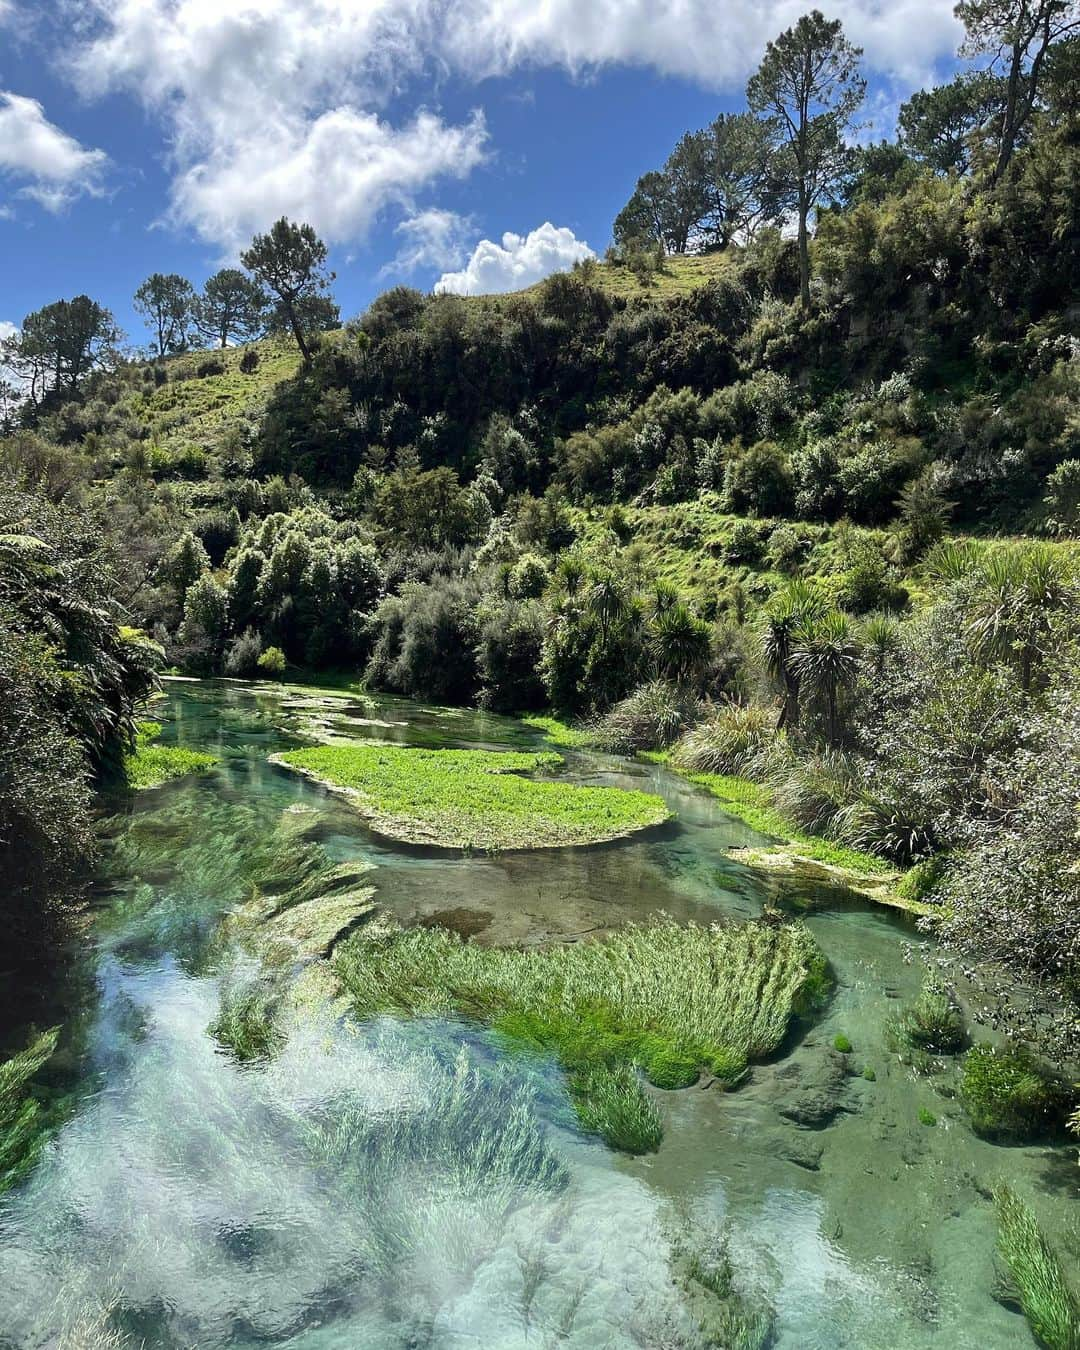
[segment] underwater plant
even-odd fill
[[[1008,1273],[998,1293],[1000,1299],[1020,1308],[1039,1342],[1049,1350],[1080,1350],[1080,1301],[1066,1279],[1061,1261],[1041,1230],[1033,1211],[1005,1184],[995,1191],[998,1219],[998,1250]]]
[[[1024,1142],[1052,1132],[1061,1113],[1060,1094],[1028,1052],[1018,1047],[999,1050],[987,1043],[977,1043],[965,1055],[961,1072],[960,1098],[975,1132],[985,1138],[1005,1142]]]

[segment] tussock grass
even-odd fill
[[[34,1166],[45,1138],[47,1123],[40,1103],[29,1093],[31,1082],[55,1051],[60,1028],[54,1028],[39,1035],[21,1052],[0,1063],[0,1195],[20,1181]]]
[[[1080,1300],[1067,1282],[1060,1260],[1040,1229],[1033,1211],[1004,1184],[995,1193],[999,1223],[998,1250],[1007,1270],[1007,1280],[999,1295],[1022,1310],[1036,1339],[1049,1350],[1080,1350]]]
[[[594,743],[601,748],[617,753],[627,754],[669,746],[701,717],[702,703],[692,692],[666,680],[656,680],[642,686],[618,703],[599,721],[594,730]]]
[[[673,766],[690,773],[727,774],[742,774],[777,738],[774,711],[760,705],[728,701],[717,706],[701,721],[683,735],[672,754]]]
[[[569,1088],[580,1122],[614,1147],[642,1151],[660,1142],[652,1112],[641,1101],[641,1087],[626,1072],[638,1068],[660,1087],[688,1086],[704,1070],[732,1087],[745,1075],[749,1062],[774,1052],[781,1044],[800,999],[821,974],[821,954],[803,928],[681,926],[667,919],[629,927],[600,941],[543,950],[481,949],[444,930],[428,929],[346,939],[335,951],[334,967],[362,1019],[386,1012],[422,1016],[465,1016],[486,1022],[512,1046],[556,1057],[567,1072]]]
[[[443,847],[493,849],[579,845],[614,839],[669,819],[670,812],[660,797],[611,787],[583,787],[556,781],[527,779],[519,775],[560,765],[560,757],[551,753],[433,750],[366,745],[362,746],[325,746],[284,753],[273,761],[345,791],[376,829],[394,839]]]
[[[137,733],[135,749],[124,757],[123,766],[125,781],[129,787],[138,790],[156,787],[167,781],[190,774],[206,772],[219,762],[219,757],[209,753],[190,750],[179,747],[154,744],[162,729],[158,722],[145,721],[140,723]]]
[[[962,1050],[966,1041],[966,1029],[963,1014],[958,1004],[948,991],[928,980],[913,1004],[904,1010],[888,1027],[889,1033],[906,1046],[933,1054],[955,1054]]]

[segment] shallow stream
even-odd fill
[[[397,845],[373,836],[345,802],[265,761],[315,718],[323,733],[424,745],[537,748],[541,738],[508,719],[387,700],[326,699],[225,684],[172,683],[159,710],[166,740],[222,755],[218,769],[144,793],[109,822],[93,924],[63,984],[24,1004],[25,1018],[66,1022],[56,1068],[74,1103],[29,1180],[0,1200],[0,1348],[289,1346],[304,1350],[686,1347],[705,1344],[673,1254],[716,1241],[726,1244],[737,1289],[771,1319],[771,1344],[789,1350],[926,1348],[992,1350],[1034,1345],[1023,1318],[995,1300],[993,1184],[1005,1178],[1033,1205],[1057,1241],[1067,1243],[1078,1178],[1074,1148],[998,1148],[972,1136],[956,1103],[899,1063],[886,1047],[886,1022],[920,987],[919,936],[901,920],[828,888],[782,893],[729,858],[730,847],[761,841],[703,794],[662,769],[566,751],[575,780],[647,787],[669,800],[677,819],[630,841],[589,849],[465,856]],[[242,978],[254,959],[221,937],[220,919],[250,896],[257,867],[296,836],[296,821],[333,861],[366,860],[377,904],[404,923],[437,922],[486,943],[572,941],[663,911],[681,921],[754,917],[766,901],[802,908],[838,979],[827,1013],[733,1094],[703,1087],[658,1094],[666,1129],[658,1154],[628,1159],[573,1131],[568,1114],[544,1108],[561,1090],[557,1068],[512,1060],[479,1029],[447,1021],[357,1023],[316,998],[294,1015],[284,1050],[267,1064],[240,1066],[208,1034],[224,988]],[[854,1043],[847,1058],[831,1048],[838,1032]]]

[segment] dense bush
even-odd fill
[[[1004,1142],[1028,1142],[1052,1133],[1061,1125],[1063,1105],[1059,1091],[1028,1053],[1020,1049],[996,1049],[987,1043],[973,1045],[965,1056],[961,1076],[960,1099],[975,1131],[984,1137]]]

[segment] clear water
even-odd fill
[[[999,1149],[972,1137],[954,1103],[889,1056],[883,1025],[921,981],[913,933],[891,917],[823,889],[780,900],[814,905],[806,918],[833,964],[840,987],[825,1017],[734,1095],[701,1088],[658,1094],[667,1132],[659,1153],[641,1160],[617,1156],[570,1129],[556,1069],[507,1061],[475,1027],[431,1022],[356,1025],[338,1008],[312,998],[290,1015],[287,1047],[269,1065],[240,1067],[207,1034],[224,986],[251,967],[252,958],[221,939],[220,918],[250,895],[253,876],[298,829],[334,860],[367,859],[378,903],[404,922],[444,922],[485,942],[531,943],[581,937],[662,910],[680,919],[754,916],[766,897],[764,885],[727,855],[756,836],[664,770],[576,754],[568,770],[583,781],[630,783],[664,793],[678,820],[635,840],[593,849],[464,857],[393,845],[370,834],[345,803],[265,762],[314,716],[326,732],[429,745],[536,745],[529,732],[503,719],[384,700],[372,704],[290,698],[229,685],[172,684],[160,716],[169,739],[223,754],[217,771],[142,794],[128,814],[111,819],[94,926],[50,1000],[68,1014],[60,1065],[76,1088],[76,1105],[29,1181],[0,1200],[0,1347],[294,1347],[313,1350],[699,1346],[705,1342],[672,1265],[675,1247],[725,1233],[738,1287],[773,1316],[773,1344],[789,1350],[848,1346],[993,1350],[1034,1345],[1023,1319],[994,1300],[992,1184],[1006,1178],[1033,1203],[1057,1239],[1067,1243],[1077,1177],[1074,1149]],[[842,1030],[876,1079],[830,1077],[832,1037]],[[934,1128],[918,1122],[921,1105],[938,1117]],[[804,1128],[783,1114],[795,1104]]]

